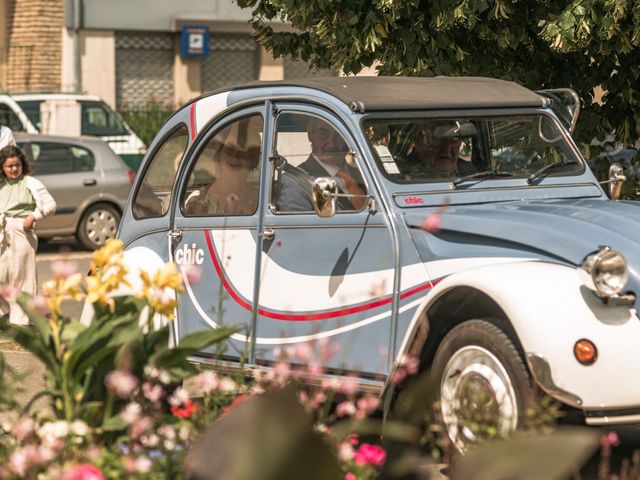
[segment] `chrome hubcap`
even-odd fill
[[[444,423],[450,438],[460,451],[465,451],[469,444],[479,440],[494,437],[505,437],[517,427],[518,419],[517,399],[510,379],[504,367],[492,353],[480,346],[467,346],[456,352],[447,363],[441,381],[441,409]]]
[[[117,229],[117,221],[115,216],[108,210],[96,210],[89,215],[86,225],[86,233],[88,238],[97,246],[102,246],[109,239],[115,237]]]

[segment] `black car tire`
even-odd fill
[[[115,237],[121,216],[117,209],[111,205],[102,203],[93,205],[86,210],[82,216],[78,227],[77,236],[78,242],[85,248],[89,250],[94,250],[104,245],[108,239]]]
[[[457,449],[464,452],[472,442],[496,435],[503,436],[524,425],[526,409],[536,397],[530,375],[517,348],[511,338],[499,327],[487,320],[469,320],[453,328],[444,338],[437,349],[431,369],[439,382],[438,397],[443,426]]]

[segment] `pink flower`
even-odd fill
[[[217,390],[220,385],[220,381],[216,373],[212,371],[208,370],[198,375],[194,378],[194,384],[203,391],[204,394],[209,394]]]
[[[441,227],[441,214],[438,212],[427,215],[427,216],[423,221],[420,226],[421,229],[427,232],[431,233],[435,233],[439,231]]]
[[[13,433],[15,437],[18,441],[22,441],[30,436],[34,433],[36,424],[32,418],[28,417],[21,417],[16,424],[13,429]]]
[[[16,287],[14,285],[10,284],[6,284],[4,285],[0,285],[0,296],[10,302],[14,301],[17,297],[18,291]]]
[[[39,294],[34,297],[30,299],[27,304],[28,308],[38,314],[45,316],[51,313],[49,306],[48,298],[41,294]]]
[[[336,408],[336,416],[341,417],[347,416],[349,417],[353,416],[356,412],[356,408],[353,402],[347,401],[338,404]]]
[[[78,272],[77,262],[69,260],[63,259],[61,260],[56,260],[51,263],[51,269],[54,278],[59,279],[65,279]]]
[[[380,404],[380,399],[377,397],[369,396],[361,398],[357,401],[357,412],[355,416],[358,419],[363,419],[373,412],[378,408]]]
[[[143,434],[147,432],[153,425],[153,419],[148,416],[144,416],[133,421],[130,427],[130,436],[135,439],[139,437]]]
[[[355,462],[360,465],[368,464],[377,467],[381,467],[384,463],[386,459],[386,453],[384,449],[378,446],[365,443],[363,443],[357,451],[355,455]]]
[[[187,265],[183,267],[183,274],[186,279],[191,286],[200,282],[202,278],[202,270],[199,266],[195,265]]]
[[[130,396],[136,388],[138,384],[138,380],[134,375],[129,372],[121,370],[114,370],[105,376],[105,384],[109,390],[113,392],[118,396],[122,398],[126,398]]]
[[[351,472],[347,472],[345,475],[345,480],[357,480],[357,477]]]
[[[154,385],[149,382],[144,382],[142,386],[142,390],[145,397],[151,402],[155,403],[159,401],[163,397],[164,393],[163,388],[159,385]]]
[[[82,464],[71,467],[67,470],[61,480],[104,480],[104,476],[100,469],[94,465],[90,464]]]

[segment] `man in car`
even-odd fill
[[[465,173],[460,172],[460,161],[459,157],[462,144],[462,139],[455,134],[458,126],[455,122],[433,122],[429,121],[422,124],[414,136],[414,145],[409,160],[416,162],[416,170],[421,169],[421,173],[415,173],[426,179],[458,176]]]
[[[360,210],[365,204],[367,200],[365,187],[358,169],[349,165],[346,160],[349,150],[348,146],[338,131],[325,121],[315,117],[310,117],[307,123],[307,135],[311,145],[311,153],[308,158],[297,167],[298,171],[289,165],[283,170],[280,180],[280,188],[278,204],[280,211],[313,211],[311,199],[310,183],[314,178],[329,177],[334,178],[341,192],[364,197],[338,197],[336,206],[341,210]],[[300,173],[306,174],[309,178],[305,179]]]

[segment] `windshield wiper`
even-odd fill
[[[505,177],[513,176],[513,173],[495,171],[493,170],[488,170],[486,171],[478,172],[460,177],[454,179],[451,183],[451,187],[454,188],[458,185],[467,181],[475,179],[485,179]]]
[[[575,160],[570,160],[566,161],[562,160],[559,160],[545,166],[534,172],[527,177],[527,183],[530,184],[536,179],[554,169],[565,166],[578,164],[579,162]]]

